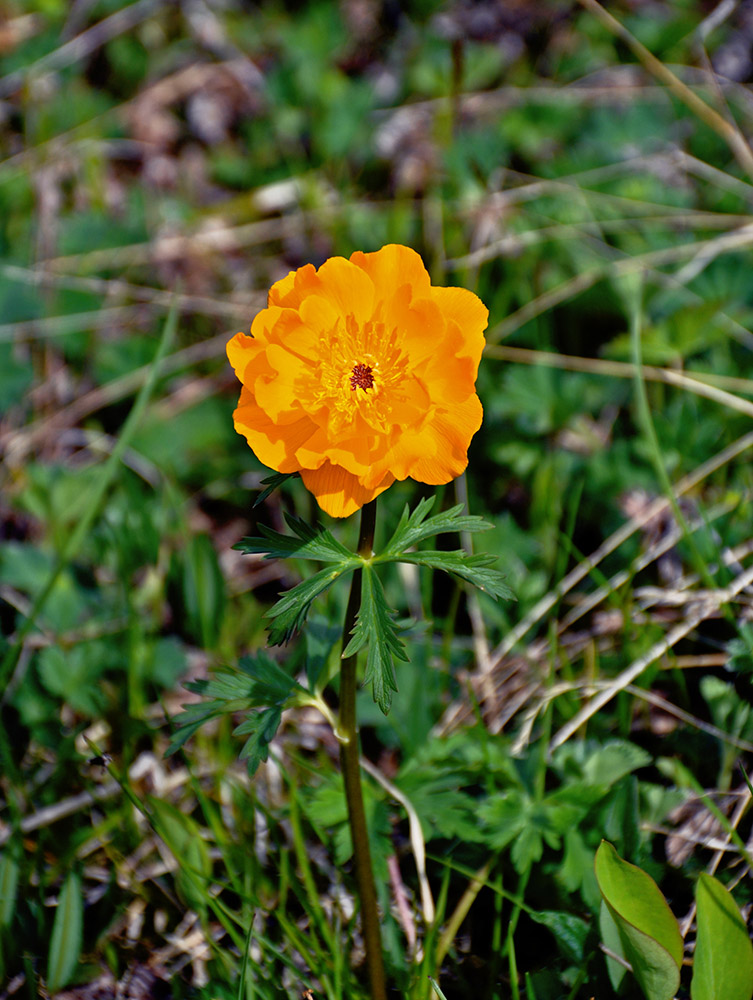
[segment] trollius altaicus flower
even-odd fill
[[[387,489],[394,481],[409,478],[428,484],[446,484],[466,469],[468,446],[482,419],[482,408],[474,387],[489,313],[477,296],[462,288],[433,287],[419,254],[406,246],[388,245],[373,253],[355,252],[350,259],[331,257],[318,270],[307,264],[271,286],[267,307],[254,318],[250,337],[240,332],[228,344],[228,356],[243,387],[233,422],[262,463],[281,473],[299,472],[321,507],[332,516],[345,517]]]

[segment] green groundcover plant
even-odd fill
[[[610,844],[603,842],[595,855],[596,874],[602,896],[600,922],[602,938],[607,949],[610,979],[615,990],[620,988],[628,963],[647,1000],[669,1000],[678,991],[683,957],[683,942],[677,922],[653,879],[640,869],[623,861]],[[690,993],[693,1000],[749,1000],[753,993],[753,949],[745,923],[731,895],[719,881],[703,872],[697,881],[695,894],[697,930]]]

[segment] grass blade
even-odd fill
[[[69,982],[77,966],[82,944],[83,924],[83,902],[81,881],[77,872],[70,872],[60,893],[51,936],[48,963],[48,976],[47,987],[51,994],[56,993]]]

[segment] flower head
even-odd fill
[[[433,287],[419,254],[403,245],[388,245],[373,253],[355,252],[350,259],[331,257],[317,270],[309,263],[271,286],[267,307],[254,318],[250,337],[239,332],[228,344],[228,356],[243,387],[233,421],[262,463],[281,473],[299,472],[321,507],[332,516],[347,516],[388,488],[397,479],[411,478],[429,484],[445,484],[465,471],[469,442],[482,421],[482,407],[474,389],[489,312],[477,296],[462,288]]]

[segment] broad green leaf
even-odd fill
[[[511,860],[516,871],[521,875],[532,868],[542,857],[544,844],[541,831],[535,827],[524,827],[519,834],[513,841],[510,853]]]
[[[186,904],[201,913],[205,914],[212,870],[212,864],[206,844],[202,838],[200,828],[194,819],[166,801],[150,796],[148,799],[155,823],[155,828],[173,855],[179,867],[175,879],[175,884],[179,894]]]
[[[82,946],[83,918],[83,901],[81,881],[77,872],[71,871],[68,876],[61,890],[55,914],[50,942],[48,962],[47,987],[51,995],[57,992],[69,982],[77,966]]]
[[[329,562],[353,561],[355,566],[359,563],[358,557],[338,541],[334,537],[328,530],[321,528],[313,528],[300,518],[287,514],[285,520],[295,534],[284,535],[262,525],[258,526],[262,537],[245,537],[233,548],[247,554],[264,554],[266,559],[293,557]]]
[[[601,897],[599,916],[599,927],[601,939],[604,947],[624,961],[627,961],[617,923],[605,901]],[[605,956],[608,974],[614,992],[618,992],[628,970],[625,965],[607,953]]]
[[[460,789],[458,785],[463,779],[454,772],[445,772],[438,768],[428,767],[417,770],[403,769],[394,782],[406,796],[415,810],[421,822],[427,841],[437,837],[450,840],[454,838],[474,842],[485,842],[485,833],[478,822],[476,812],[478,805],[477,798]]]
[[[305,621],[312,603],[315,598],[329,588],[334,581],[347,571],[351,571],[361,564],[355,557],[352,563],[343,562],[335,566],[322,569],[311,577],[285,593],[277,603],[267,613],[267,617],[274,619],[269,629],[269,640],[271,645],[279,645],[289,640],[295,632],[300,631]]]
[[[36,549],[30,544],[4,540],[0,554],[0,583],[7,584],[35,598],[44,592],[47,581],[55,574],[56,580],[45,603],[42,621],[55,632],[75,628],[89,612],[82,590],[69,567],[57,573],[53,554]]]
[[[66,650],[54,645],[46,647],[40,651],[38,659],[39,678],[46,690],[68,702],[76,710],[87,715],[94,716],[102,711],[103,701],[100,678],[107,666],[106,644],[94,642],[81,643]]]
[[[601,896],[595,874],[594,867],[595,851],[585,841],[584,833],[577,829],[571,829],[564,834],[563,841],[564,854],[557,875],[557,880],[570,893],[578,892],[587,908],[595,912],[601,902]]]
[[[581,918],[573,914],[559,911],[539,911],[529,910],[527,915],[536,922],[546,927],[550,930],[567,959],[574,963],[579,964],[583,961],[584,947],[590,928],[589,924]]]
[[[504,576],[500,571],[489,568],[496,558],[488,553],[469,554],[462,550],[447,552],[432,550],[423,550],[417,552],[403,553],[396,557],[396,561],[407,562],[426,566],[433,569],[440,569],[455,575],[472,584],[496,599],[516,600],[515,596],[504,580]]]
[[[637,768],[647,766],[651,761],[651,755],[641,748],[627,741],[621,740],[612,740],[595,749],[583,765],[583,777],[587,784],[601,786],[613,786],[623,777]]]
[[[407,505],[391,538],[378,555],[393,558],[420,541],[442,533],[468,531],[472,532],[488,530],[494,526],[479,516],[462,515],[463,504],[456,506],[427,519],[428,514],[435,502],[435,497],[422,499],[411,514]]]
[[[635,978],[648,1000],[671,1000],[679,987],[683,950],[683,944],[677,923],[657,885],[650,876],[637,867],[621,859],[611,844],[603,840],[596,853],[595,872],[603,898],[617,926],[625,957],[632,967]]]
[[[532,822],[533,803],[525,791],[513,788],[480,801],[477,814],[479,821],[484,827],[489,845],[497,850],[501,850],[517,837],[525,834],[526,827]]]
[[[7,852],[0,856],[0,928],[5,928],[9,926],[15,910],[16,895],[20,870],[18,864]]]
[[[267,760],[269,752],[269,745],[274,737],[280,724],[282,712],[281,707],[275,706],[262,711],[249,713],[245,721],[235,728],[233,734],[239,736],[248,736],[239,756],[241,760],[246,760],[250,776],[254,774],[262,762]]]
[[[697,931],[691,986],[691,1000],[750,1000],[753,995],[753,949],[745,923],[731,894],[713,877],[702,872],[696,885]]]
[[[343,652],[343,657],[353,655],[366,645],[368,649],[364,684],[372,683],[373,698],[384,713],[388,713],[391,703],[392,692],[397,690],[393,658],[396,657],[404,661],[408,659],[397,633],[397,628],[387,605],[382,585],[372,566],[364,565],[362,574],[361,603],[351,640]]]
[[[337,866],[344,866],[353,855],[353,847],[342,775],[326,776],[309,794],[302,797],[302,804],[310,820],[316,825],[333,831],[334,860]],[[391,840],[392,830],[389,805],[384,801],[382,790],[369,782],[363,784],[364,807],[374,870],[376,879],[388,878],[387,858],[395,851]]]

